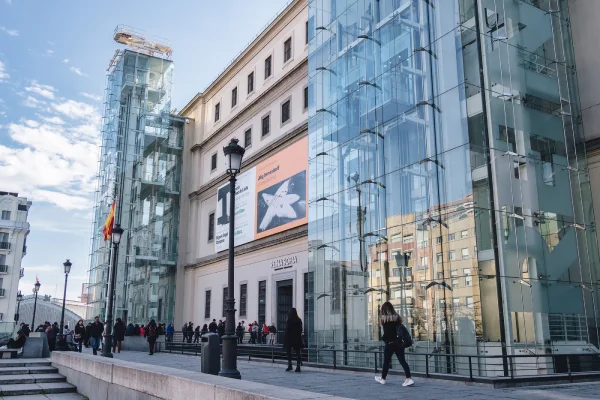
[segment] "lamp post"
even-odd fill
[[[109,273],[109,282],[107,294],[106,317],[106,323],[104,328],[105,334],[104,338],[105,340],[101,356],[112,358],[113,356],[111,351],[112,347],[112,328],[114,293],[117,270],[118,250],[121,237],[124,231],[120,226],[120,224],[116,224],[112,231],[113,253],[113,258]]]
[[[235,312],[234,285],[234,237],[235,215],[235,186],[237,173],[239,173],[245,149],[238,144],[238,140],[233,138],[229,144],[223,150],[227,160],[227,172],[230,177],[229,183],[230,187],[229,234],[228,276],[228,297],[226,301],[226,330],[225,334],[222,338],[223,342],[222,350],[223,354],[222,364],[222,368],[219,373],[220,376],[241,379],[241,375],[237,368],[237,338],[235,335]]]
[[[36,309],[37,305],[37,299],[39,290],[41,285],[39,281],[36,277],[36,282],[33,289],[33,292],[35,296],[34,303],[33,316],[32,320],[31,329],[33,330],[35,326],[34,324],[35,320]]]
[[[58,344],[59,338],[62,339],[64,330],[64,320],[66,300],[66,295],[68,275],[69,274],[71,269],[72,263],[71,263],[68,258],[63,264],[64,267],[65,279],[64,289],[63,300],[60,324],[60,334],[58,338],[57,336],[57,342]]]
[[[18,291],[17,298],[17,311],[15,315],[15,324],[18,324],[20,308],[20,302],[22,301],[23,297],[21,291]]]

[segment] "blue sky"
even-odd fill
[[[111,39],[117,24],[125,24],[169,40],[174,51],[175,73],[173,92],[173,107],[180,109],[210,82],[262,29],[285,4],[287,0],[235,0],[224,2],[204,0],[166,1],[50,1],[0,0],[0,191],[15,191],[34,202],[29,214],[31,229],[27,244],[29,252],[22,261],[26,276],[20,280],[20,288],[24,294],[30,294],[37,274],[42,284],[40,293],[62,298],[64,277],[62,264],[67,257],[73,262],[67,297],[75,300],[81,293],[81,286],[87,279],[93,193],[95,186],[96,165],[106,68],[115,50],[122,47]]]

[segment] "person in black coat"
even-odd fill
[[[243,337],[245,332],[245,328],[243,327],[241,322],[239,322],[237,327],[236,330],[236,334],[238,338],[238,343],[241,344],[243,343]]]
[[[200,325],[197,325],[194,331],[194,338],[193,343],[199,343],[200,333]]]
[[[288,361],[288,367],[286,371],[292,371],[292,349],[295,350],[297,358],[297,366],[294,372],[301,372],[300,366],[301,364],[301,349],[304,348],[304,344],[302,336],[303,331],[302,322],[295,308],[291,308],[288,314],[287,325],[285,332],[284,347],[286,348]]]
[[[187,332],[187,343],[191,343],[193,338],[194,332],[194,324],[191,322],[188,323]]]
[[[213,321],[209,324],[208,328],[209,332],[214,333],[218,332],[217,331],[217,324],[215,319],[213,319]]]
[[[81,354],[82,349],[82,345],[87,341],[86,332],[86,328],[83,323],[83,319],[80,319],[76,325],[74,331],[74,340],[77,345],[78,350]]]
[[[126,328],[124,323],[122,322],[121,318],[116,318],[115,324],[113,328],[113,334],[112,351],[114,354],[116,349],[120,354],[122,345],[122,341],[124,341],[125,331]]]

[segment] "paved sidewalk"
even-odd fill
[[[497,389],[466,385],[462,383],[417,379],[415,386],[406,388],[402,387],[403,376],[389,376],[386,385],[381,385],[374,381],[374,374],[340,371],[324,371],[320,369],[304,368],[302,373],[285,372],[285,366],[274,364],[238,360],[238,368],[244,380],[338,396],[360,400],[364,399],[393,400],[399,399],[424,400],[454,400],[493,400],[506,399],[523,400],[561,399],[568,400],[599,399],[600,383],[591,383],[525,388]],[[191,371],[200,371],[200,357],[163,353],[158,353],[152,356],[141,352],[124,352],[114,355],[116,359],[147,364],[152,364]]]

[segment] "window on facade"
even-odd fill
[[[244,138],[244,147],[247,148],[251,146],[252,142],[252,134],[251,129],[249,129],[245,131]]]
[[[233,90],[232,88],[231,102],[231,106],[232,108],[236,106],[237,104],[237,88],[236,86]]]
[[[339,312],[341,308],[341,270],[339,267],[331,268],[331,288],[332,298],[330,303],[332,312]]]
[[[443,254],[441,253],[437,253],[436,256],[436,260],[439,264],[440,263],[443,261]]]
[[[281,112],[281,122],[283,123],[287,122],[290,118],[290,100],[286,100],[282,105]]]
[[[471,296],[467,296],[466,299],[466,306],[470,308],[474,307],[473,306],[473,297]]]
[[[458,287],[459,283],[459,279],[457,278],[452,278],[451,281],[451,286],[454,288]]]
[[[419,265],[423,266],[427,266],[428,264],[428,256],[423,256],[425,257],[421,257],[421,264]]]
[[[272,57],[270,56],[266,59],[265,60],[265,67],[264,65],[265,71],[265,79],[266,79],[271,76],[272,70]]]
[[[10,220],[11,216],[11,211],[3,210],[1,215],[1,219],[4,220]]]
[[[465,230],[461,231],[461,238],[463,239],[468,237],[468,230]]]
[[[217,167],[217,153],[216,153],[211,156],[211,171],[214,171]]]
[[[439,235],[436,239],[436,244],[442,244],[442,242],[443,238],[440,236]]]
[[[308,21],[306,21],[305,26],[305,43],[308,44],[309,40],[309,25]]]
[[[210,241],[214,239],[215,219],[215,215],[214,213],[210,213],[209,216],[208,235],[208,240]]]
[[[258,299],[258,323],[260,327],[265,323],[266,311],[266,281],[260,281],[258,284],[258,294],[259,292]]]
[[[304,110],[308,109],[309,99],[309,91],[308,87],[305,87],[303,91],[303,106]]]
[[[215,106],[215,113],[214,117],[215,122],[219,121],[220,117],[220,103],[217,103]]]
[[[205,314],[204,318],[206,319],[210,318],[211,300],[211,291],[209,290],[208,289],[205,293]]]
[[[414,238],[412,234],[404,236],[403,241],[403,243],[410,243],[414,241]]]
[[[6,232],[0,232],[0,243],[8,243],[9,239],[9,234]]]
[[[21,211],[28,211],[27,206],[23,204],[19,204],[18,206],[18,210]]]
[[[392,276],[397,277],[401,276],[400,275],[400,268],[393,268],[392,272]]]
[[[463,248],[462,250],[461,248],[461,253],[462,259],[468,259],[469,257],[469,249],[467,248]]]
[[[6,265],[6,255],[2,254],[0,256],[0,266],[2,266]]]
[[[448,240],[450,241],[455,240],[455,233],[450,233],[452,234],[448,234]]]
[[[452,249],[449,253],[449,259],[451,260],[455,260],[456,258],[455,251],[453,250]]]
[[[314,283],[313,272],[304,273],[304,283],[303,287],[304,297],[304,326],[305,332],[311,332],[312,327],[311,322],[314,319],[310,316],[314,315],[314,309],[312,309],[309,294],[314,293]]]
[[[239,313],[240,317],[242,316],[246,316],[247,314],[247,284],[241,284],[240,287],[240,309]]]
[[[248,75],[247,88],[247,93],[249,94],[253,92],[254,88],[254,74],[253,72]]]
[[[226,310],[227,306],[226,301],[228,297],[228,288],[226,287],[223,288],[222,308],[222,316],[226,316]]]
[[[284,63],[290,60],[292,56],[292,40],[293,39],[289,38],[284,42]]]
[[[462,270],[465,276],[465,286],[472,286],[472,279],[471,270],[470,268],[466,268]]]
[[[263,117],[262,122],[262,135],[263,137],[268,135],[270,131],[270,115],[266,115],[268,116]]]

